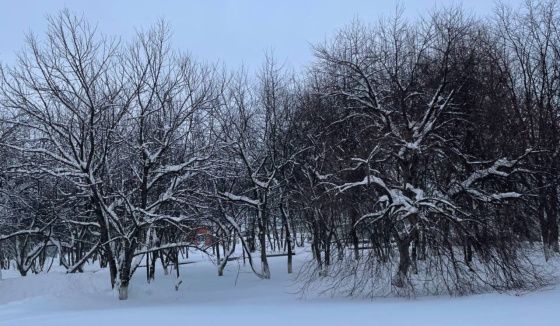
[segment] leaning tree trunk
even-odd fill
[[[234,253],[236,244],[236,240],[235,235],[227,235],[226,240],[227,241],[229,241],[230,237],[233,237],[232,242],[229,246],[229,249],[227,253],[225,253],[223,258],[219,263],[218,272],[218,276],[223,276],[223,272],[232,254]]]
[[[108,263],[110,272],[111,286],[113,289],[116,283],[117,271],[117,266],[109,238],[109,229],[107,223],[105,219],[101,205],[100,200],[95,191],[93,191],[94,195],[91,199],[94,203],[96,219],[100,227],[100,240],[103,245],[104,257],[103,256],[104,261]],[[91,186],[93,190],[95,186]]]

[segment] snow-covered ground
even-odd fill
[[[260,280],[239,262],[231,261],[223,277],[218,277],[216,267],[201,255],[195,255],[190,258],[199,262],[181,266],[183,283],[177,292],[174,288],[176,280],[172,275],[164,276],[160,269],[154,283],[146,284],[144,270],[139,269],[132,282],[128,301],[118,301],[114,292],[109,288],[107,270],[92,270],[79,274],[66,274],[57,271],[46,274],[17,277],[15,273],[4,271],[4,280],[0,281],[0,325],[78,325],[83,326],[136,325],[270,325],[385,325],[477,325],[533,325],[548,320],[547,325],[553,325],[560,321],[560,286],[519,296],[499,294],[490,294],[453,298],[447,296],[409,299],[385,298],[370,300],[321,298],[301,298],[297,293],[298,286],[286,272],[285,257],[271,258],[272,280]],[[301,263],[302,255],[297,255],[296,268]]]

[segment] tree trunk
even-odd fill
[[[292,269],[293,252],[292,247],[293,245],[291,227],[287,210],[282,205],[281,209],[281,213],[282,219],[284,225],[287,251],[288,258],[287,259],[287,265],[288,273],[292,273],[293,267]]]
[[[350,236],[352,240],[354,252],[354,259],[357,260],[359,259],[359,240],[356,229],[355,224],[357,220],[357,217],[358,213],[353,209],[351,209],[351,223],[352,223],[350,232],[351,232]]]
[[[125,242],[122,249],[123,251],[123,258],[120,264],[119,281],[120,279],[119,292],[119,300],[128,300],[128,288],[131,276],[131,270],[132,260],[135,249],[135,244],[131,244],[127,242]]]
[[[157,252],[153,252],[151,256],[150,268],[150,272],[148,276],[150,280],[154,280],[155,278],[155,268],[156,262],[158,258],[158,252],[156,251]]]
[[[91,200],[93,201],[95,209],[95,213],[97,221],[100,227],[100,239],[103,244],[104,254],[105,261],[108,263],[110,272],[111,287],[114,288],[116,282],[117,272],[117,267],[115,259],[112,251],[111,244],[109,240],[109,230],[104,217],[101,205],[100,200],[96,195],[96,191],[93,191],[94,195]],[[96,186],[92,185],[92,189]]]
[[[411,261],[409,249],[409,245],[410,241],[407,239],[398,239],[397,243],[399,254],[399,262],[396,274],[393,280],[393,285],[399,288],[401,288],[405,286],[408,274],[409,269],[411,264]]]
[[[233,238],[233,242],[230,246],[229,250],[228,250],[227,254],[225,253],[223,258],[221,262],[219,264],[218,272],[218,276],[223,276],[223,272],[231,255],[234,253],[236,245],[236,240],[234,235]],[[228,239],[231,237],[229,236],[226,238]]]
[[[266,229],[265,231],[266,221],[264,216],[264,212],[259,211],[259,240],[260,244],[261,266],[261,273],[265,279],[270,279],[270,272],[267,258],[266,247]]]
[[[556,187],[550,188],[545,188],[543,187],[539,197],[541,198],[538,212],[545,259],[548,261],[555,252],[558,253],[560,248],[559,249],[558,215],[557,192]],[[539,186],[543,185],[545,181],[540,181]]]

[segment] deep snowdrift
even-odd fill
[[[192,255],[191,259],[199,262],[181,266],[183,283],[177,292],[174,288],[176,281],[174,274],[164,275],[162,270],[157,271],[155,283],[146,284],[144,270],[138,269],[132,282],[128,301],[118,301],[115,293],[109,288],[107,270],[96,270],[93,266],[82,274],[67,274],[57,271],[46,274],[18,277],[12,272],[4,272],[4,280],[0,281],[0,325],[104,325],[163,325],[173,322],[179,325],[191,325],[203,322],[207,325],[348,325],[356,324],[367,325],[532,325],[544,320],[557,321],[560,307],[560,287],[553,288],[519,296],[514,295],[490,294],[458,298],[441,297],[419,298],[410,300],[389,298],[385,299],[365,300],[314,298],[300,299],[292,276],[286,273],[285,257],[271,258],[272,280],[260,280],[251,273],[247,267],[236,261],[230,262],[224,277],[218,277],[216,267],[202,255]],[[295,267],[299,267],[301,256],[296,256]]]

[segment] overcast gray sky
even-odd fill
[[[166,19],[173,31],[173,46],[178,49],[187,50],[198,59],[212,61],[220,60],[229,66],[236,67],[243,63],[252,69],[261,64],[264,51],[273,50],[276,58],[297,70],[313,57],[308,45],[323,40],[356,17],[364,21],[373,21],[381,15],[389,15],[394,11],[396,0],[338,0],[278,0],[274,1],[254,0],[186,0],[182,1],[108,0],[84,1],[60,0],[0,0],[0,62],[13,63],[16,51],[22,47],[25,33],[31,31],[40,35],[46,30],[46,16],[67,8],[78,14],[83,14],[104,33],[125,38],[132,36],[135,29],[149,26],[161,18]],[[456,0],[400,0],[406,9],[406,15],[412,17],[424,13],[435,6],[442,6],[460,3]],[[492,12],[493,0],[462,0],[463,7],[482,15]],[[516,4],[521,0],[512,0]]]

